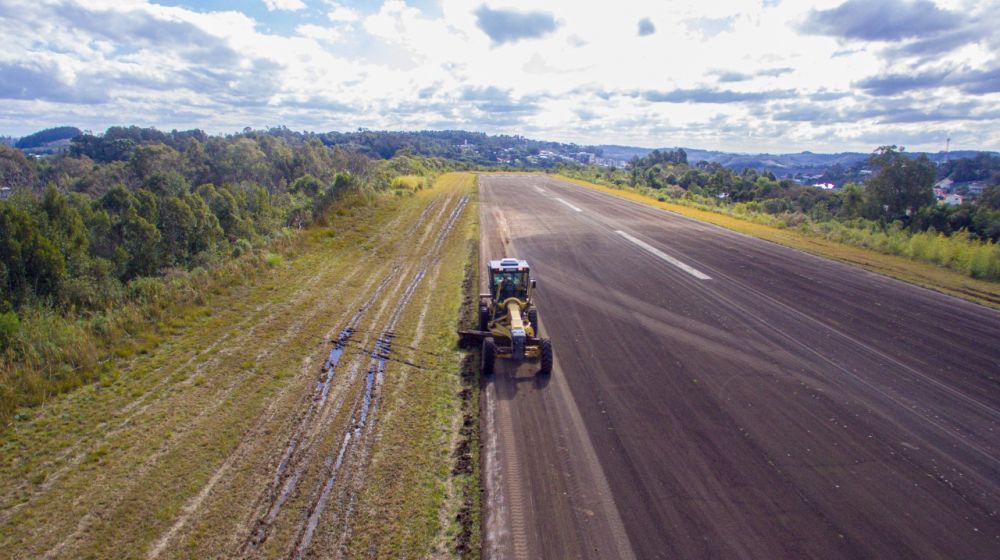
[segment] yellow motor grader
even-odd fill
[[[493,375],[496,358],[520,360],[538,360],[540,365],[539,374],[548,375],[552,371],[553,357],[552,346],[549,339],[540,337],[540,333],[537,310],[532,301],[535,280],[531,278],[529,265],[526,261],[513,258],[489,261],[488,272],[490,293],[480,295],[478,330],[459,331],[460,341],[464,345],[482,341],[482,374],[486,376]]]

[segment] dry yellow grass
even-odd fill
[[[657,200],[629,190],[613,188],[559,175],[559,179],[573,184],[672,212],[729,229],[747,235],[776,243],[819,256],[855,265],[887,276],[984,305],[1000,309],[1000,284],[971,278],[966,275],[930,264],[919,262],[900,256],[888,255],[803,234],[799,230],[777,228],[740,219],[730,216]]]

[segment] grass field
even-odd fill
[[[287,557],[302,549],[315,558],[350,554],[401,557],[460,556],[461,512],[468,500],[470,472],[460,469],[456,452],[471,435],[464,427],[468,395],[454,333],[459,316],[469,251],[477,234],[473,175],[451,174],[412,194],[388,196],[374,205],[342,209],[328,227],[309,230],[295,250],[270,261],[266,271],[208,297],[202,305],[189,308],[145,350],[115,357],[111,375],[17,414],[0,447],[0,556],[15,558]],[[337,336],[364,305],[368,305],[334,375],[320,372]],[[382,375],[366,388],[366,372],[376,353],[373,344],[392,330],[392,350]],[[330,470],[340,448],[345,467],[338,475]],[[357,422],[363,408],[368,422]]]
[[[851,264],[914,284],[995,308],[1000,308],[1000,283],[975,279],[958,272],[930,264],[895,255],[890,255],[805,234],[795,229],[773,227],[722,214],[657,200],[632,191],[612,188],[569,177],[559,176],[560,180],[672,212],[748,235],[804,251],[819,256]]]

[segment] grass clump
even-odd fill
[[[265,257],[265,262],[269,268],[275,268],[281,266],[284,262],[284,258],[280,255],[272,253],[268,253]]]

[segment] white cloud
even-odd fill
[[[306,8],[305,3],[301,0],[262,0],[269,11],[297,11]]]
[[[556,24],[526,39],[498,43],[477,26],[477,2],[441,0],[435,11],[424,11],[403,0],[381,0],[366,6],[326,1],[319,16],[282,33],[261,31],[275,26],[237,11],[211,12],[161,6],[145,0],[8,0],[0,25],[0,80],[18,79],[16,91],[1,85],[0,134],[31,132],[38,124],[87,124],[136,117],[166,128],[196,126],[212,131],[281,124],[314,130],[369,128],[466,128],[580,142],[703,147],[746,151],[872,149],[867,143],[879,129],[908,138],[931,138],[936,128],[951,130],[956,143],[964,136],[981,148],[1000,148],[1000,122],[989,109],[1000,106],[998,39],[986,30],[996,27],[999,2],[939,1],[939,8],[969,14],[978,26],[963,27],[956,36],[920,38],[938,43],[879,42],[807,32],[802,25],[814,11],[837,9],[845,0],[768,4],[709,0],[623,0],[613,6],[569,0],[507,0],[490,8],[523,14],[550,13]],[[303,9],[302,0],[268,0],[268,9]],[[655,33],[639,34],[636,25],[646,17],[655,23]],[[43,91],[49,83],[49,97],[24,99],[23,91]],[[926,51],[941,43],[953,46],[924,61]],[[894,76],[920,76],[916,91]],[[949,84],[928,79],[952,70]],[[953,108],[957,100],[968,100],[969,107]]]
[[[361,18],[361,14],[356,10],[343,6],[336,2],[330,2],[331,10],[326,14],[329,20],[336,23],[353,23],[357,21]]]

